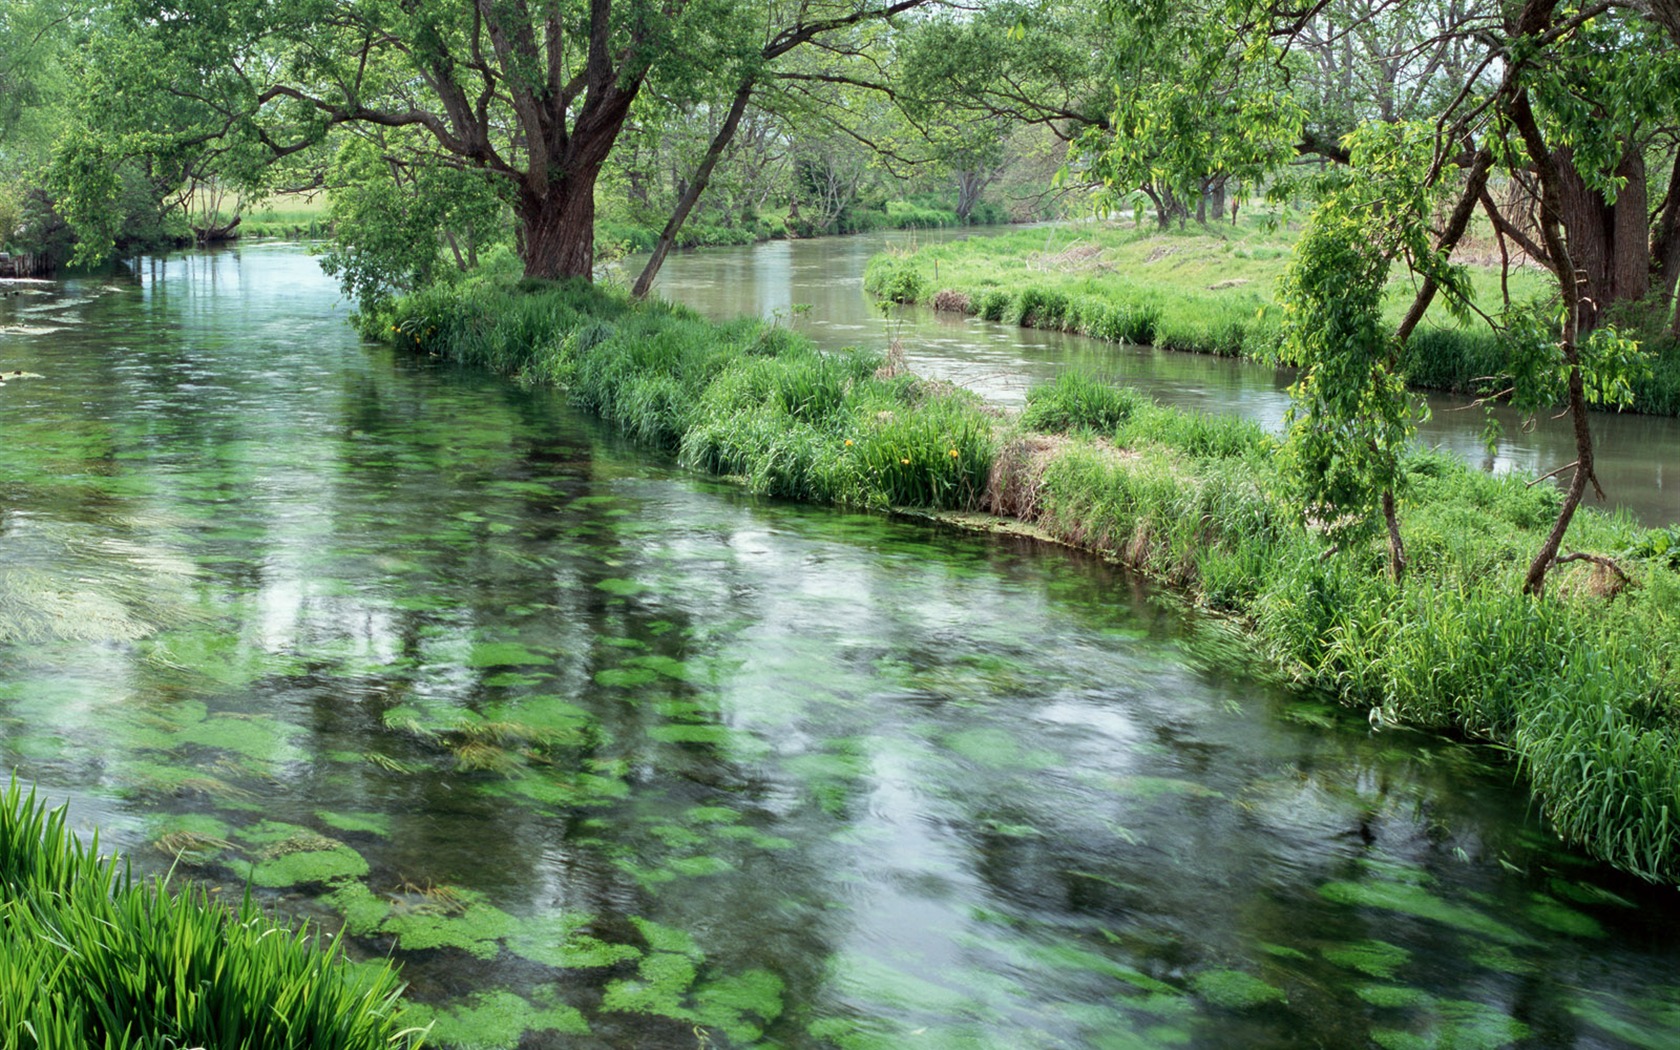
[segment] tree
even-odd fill
[[[234,142],[262,149],[271,160],[312,149],[336,126],[416,130],[402,145],[416,153],[403,162],[481,171],[501,182],[517,221],[519,248],[528,276],[589,278],[594,262],[595,186],[639,96],[646,90],[679,104],[707,100],[722,81],[753,84],[763,62],[823,34],[921,4],[927,0],[809,0],[796,4],[687,0],[373,0],[348,5],[328,0],[274,4],[256,0],[118,0],[102,64],[112,89],[98,98],[103,114],[119,124],[139,82],[179,117],[164,141],[129,143],[123,150]]]
[[[1280,285],[1279,298],[1284,310],[1284,358],[1302,369],[1293,387],[1284,460],[1298,487],[1307,519],[1333,538],[1361,532],[1378,509],[1386,527],[1391,575],[1399,581],[1407,564],[1395,506],[1403,458],[1427,409],[1408,394],[1396,369],[1399,341],[1383,322],[1383,302],[1392,265],[1398,259],[1465,297],[1464,274],[1433,254],[1428,225],[1440,190],[1425,178],[1433,139],[1428,125],[1367,123],[1348,138],[1349,164],[1324,174],[1316,188],[1317,205]]]
[[[1227,27],[1225,45],[1204,52],[1218,57],[1224,71],[1199,74],[1198,82],[1232,84],[1236,100],[1254,83],[1271,99],[1275,75],[1297,73],[1303,121],[1288,138],[1295,152],[1343,165],[1351,159],[1349,140],[1326,137],[1350,122],[1354,128],[1394,125],[1405,111],[1429,129],[1428,151],[1373,182],[1371,204],[1354,217],[1378,245],[1394,212],[1374,203],[1405,196],[1417,184],[1453,203],[1436,225],[1429,250],[1407,253],[1419,290],[1394,338],[1406,341],[1438,295],[1469,309],[1442,269],[1480,208],[1512,258],[1509,246],[1553,272],[1557,291],[1545,313],[1549,338],[1536,341],[1535,310],[1517,304],[1486,320],[1504,334],[1510,350],[1507,374],[1493,393],[1533,406],[1546,396],[1561,399],[1573,421],[1577,459],[1554,473],[1570,473],[1555,526],[1530,563],[1523,589],[1538,595],[1588,485],[1596,488],[1589,406],[1624,399],[1641,360],[1616,322],[1650,331],[1676,320],[1674,297],[1680,270],[1680,54],[1671,20],[1675,0],[1610,0],[1586,5],[1570,0],[1523,0],[1519,3],[1336,0],[1303,8],[1270,0],[1221,0],[1211,25]],[[1137,6],[1144,17],[1171,22],[1180,7],[1150,0]],[[1287,128],[1237,121],[1236,128],[1282,144]],[[1171,124],[1171,107],[1146,98],[1141,118]],[[1362,341],[1323,348],[1358,360],[1370,350]],[[1504,204],[1496,202],[1490,187],[1496,175],[1516,190]],[[1334,286],[1300,287],[1297,294],[1333,298]],[[1393,86],[1362,95],[1356,85],[1380,83]],[[1354,75],[1374,62],[1381,77]],[[1325,62],[1326,48],[1341,50],[1334,63]],[[1668,173],[1653,179],[1653,159]],[[1649,205],[1654,182],[1661,203]]]

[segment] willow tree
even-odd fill
[[[89,94],[88,145],[112,153],[230,143],[273,160],[314,148],[337,126],[416,130],[426,156],[407,161],[483,171],[498,181],[517,219],[519,250],[528,276],[589,278],[594,264],[595,186],[639,96],[649,91],[674,104],[714,103],[717,92],[735,93],[747,71],[790,48],[851,25],[916,6],[927,0],[807,0],[797,3],[716,0],[291,0],[114,0],[110,17],[99,21],[92,48],[100,89]],[[159,117],[140,127],[130,113],[136,103]]]

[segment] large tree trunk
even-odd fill
[[[1675,335],[1680,337],[1680,311],[1677,307],[1677,281],[1680,277],[1680,156],[1676,156],[1671,171],[1667,192],[1652,232],[1651,262],[1653,287],[1662,293],[1662,301],[1669,313]]]
[[[547,192],[540,195],[522,186],[517,207],[520,222],[519,246],[527,277],[554,279],[578,277],[591,281],[594,267],[594,172],[568,174],[547,186]]]
[[[1599,192],[1588,187],[1574,165],[1570,149],[1560,149],[1556,155],[1558,217],[1566,233],[1581,296],[1580,331],[1583,335],[1599,325],[1612,303],[1642,301],[1650,291],[1651,268],[1645,162],[1642,147],[1629,145],[1615,173],[1626,180],[1613,205]]]

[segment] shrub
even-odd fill
[[[1062,433],[1083,428],[1110,435],[1146,402],[1138,392],[1129,388],[1114,387],[1084,374],[1070,371],[1062,373],[1054,381],[1029,390],[1021,423],[1029,429]]]

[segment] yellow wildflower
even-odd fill
[[[854,443],[852,439],[846,439],[844,444],[849,447],[853,445]]]
[[[949,449],[948,455],[952,458],[958,458],[959,454],[958,450],[955,448]]]

